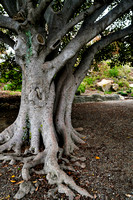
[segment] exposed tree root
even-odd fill
[[[61,150],[58,146],[56,134],[56,130],[54,128],[52,117],[48,112],[51,109],[48,106],[47,109],[43,116],[45,117],[38,121],[40,112],[35,113],[34,111],[29,114],[30,120],[30,126],[29,131],[33,130],[32,131],[30,143],[30,148],[22,152],[21,148],[24,143],[24,132],[26,125],[26,120],[24,120],[24,116],[26,117],[26,111],[11,127],[5,131],[10,131],[11,138],[7,140],[5,139],[6,142],[0,146],[0,151],[2,154],[0,154],[0,160],[9,161],[11,162],[9,163],[14,165],[15,161],[20,161],[24,163],[22,170],[22,177],[24,182],[20,184],[20,187],[15,197],[17,199],[23,198],[26,194],[34,192],[35,188],[30,181],[31,173],[36,172],[34,173],[41,174],[46,174],[46,178],[49,184],[56,184],[57,186],[56,190],[60,193],[65,193],[69,198],[71,200],[75,197],[74,191],[75,191],[84,196],[88,197],[93,198],[93,196],[89,194],[86,190],[78,186],[71,177],[66,174],[63,170],[68,170],[75,171],[72,165],[70,165],[69,160],[63,157],[63,152],[71,156],[74,150],[78,148],[74,143],[85,143],[78,135],[76,131],[72,127],[68,127],[64,124],[61,128],[65,143]],[[44,147],[44,151],[39,152],[40,143],[40,132],[43,140]],[[43,169],[39,171],[34,170],[35,165],[36,166],[40,164],[44,164]],[[3,153],[6,150],[12,150],[16,153]],[[73,159],[78,160],[84,162],[86,159],[75,158],[73,155]],[[58,159],[62,160],[62,164],[58,164]],[[41,130],[39,132],[39,126]],[[3,132],[2,135],[3,138]]]
[[[15,154],[6,155],[5,153],[2,155],[0,155],[0,160],[4,160],[9,161],[9,160],[13,161],[14,160],[21,161],[25,164],[24,165],[22,169],[22,177],[24,181],[25,179],[24,183],[20,184],[20,186],[19,190],[15,196],[16,200],[17,199],[23,198],[26,194],[34,192],[35,188],[34,187],[29,180],[30,180],[30,175],[33,171],[34,172],[38,174],[44,174],[48,175],[46,177],[50,185],[51,184],[55,184],[57,185],[57,189],[59,193],[65,193],[69,198],[71,200],[73,199],[75,195],[73,191],[71,190],[74,190],[81,194],[81,195],[92,198],[94,197],[92,196],[85,190],[76,185],[72,178],[65,173],[65,172],[61,170],[65,168],[65,169],[74,171],[74,168],[70,166],[62,166],[64,165],[59,166],[57,162],[57,158],[55,157],[54,159],[50,152],[49,152],[44,151],[39,153],[35,156],[26,157],[18,156]],[[32,170],[31,169],[37,165],[42,164],[43,162],[44,166],[43,170],[38,171]],[[64,162],[68,164],[69,161],[67,159],[63,158]]]
[[[0,153],[4,152],[5,150],[9,150],[13,149],[16,153],[16,154],[20,155],[18,154],[21,154],[22,138],[23,134],[23,128],[21,127],[22,128],[18,128],[17,134],[14,134],[12,138],[10,139],[5,143],[0,146]]]
[[[13,137],[13,136],[14,122],[13,124],[6,128],[0,135],[0,144],[2,144],[6,142],[11,138]]]
[[[30,169],[36,166],[36,165],[44,163],[45,154],[45,150],[44,152],[41,152],[37,154],[33,160],[29,162],[25,162],[23,167],[22,170],[22,178],[27,181],[30,179]]]
[[[35,191],[35,187],[33,185],[30,181],[26,181],[28,182],[24,182],[19,185],[19,189],[15,196],[13,197],[16,199],[22,199],[26,194],[31,193],[31,194]]]
[[[34,159],[35,157],[35,155],[33,155],[29,157],[18,156],[16,153],[2,153],[4,154],[0,154],[0,160],[3,160],[4,162],[8,161],[12,161],[12,160],[16,161],[20,161],[24,163]]]

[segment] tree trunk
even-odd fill
[[[59,81],[60,85],[60,90],[55,92],[55,84],[52,75],[52,71],[49,67],[49,62],[44,63],[45,55],[45,51],[43,51],[43,55],[37,56],[37,54],[32,47],[32,54],[27,50],[27,44],[23,42],[22,37],[20,37],[16,46],[16,59],[21,66],[23,73],[22,88],[21,103],[19,113],[17,118],[15,122],[9,127],[1,133],[0,140],[2,144],[0,147],[0,152],[13,149],[15,153],[10,155],[10,156],[3,154],[2,159],[9,160],[13,163],[17,160],[20,160],[20,155],[24,165],[22,171],[22,176],[25,181],[28,181],[30,178],[30,169],[39,164],[43,163],[45,167],[41,171],[35,173],[42,173],[47,174],[46,178],[50,184],[57,184],[57,190],[62,193],[65,193],[69,198],[73,200],[74,194],[67,186],[68,185],[72,189],[83,195],[92,197],[87,191],[83,189],[76,185],[72,178],[67,175],[60,167],[58,163],[58,158],[63,159],[63,155],[66,154],[71,156],[71,154],[76,147],[75,142],[83,142],[78,136],[72,127],[71,122],[71,116],[72,104],[75,92],[76,86],[73,87],[74,79],[72,75],[68,78],[62,76],[61,80]],[[22,192],[22,184],[19,190],[15,197],[16,198],[20,198],[26,194],[20,195]],[[25,145],[25,142],[28,142],[29,148],[22,152],[22,145]],[[26,59],[26,63],[22,61],[24,55]],[[34,155],[29,157],[29,153]],[[24,154],[27,158],[22,158]],[[66,166],[62,166],[62,168],[66,168]],[[30,49],[30,44],[28,48]],[[64,85],[64,80],[66,82]]]

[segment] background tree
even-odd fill
[[[33,189],[31,184],[28,180],[30,179],[30,169],[41,163],[45,164],[42,171],[35,173],[45,173],[47,179],[50,184],[56,184],[59,192],[64,193],[72,200],[74,196],[72,190],[76,190],[79,194],[94,198],[87,191],[76,185],[72,178],[65,173],[60,167],[58,163],[58,159],[63,159],[63,155],[68,155],[71,157],[74,150],[78,148],[74,143],[84,143],[82,136],[73,129],[71,122],[71,116],[72,104],[75,92],[86,74],[96,53],[107,45],[116,40],[125,37],[133,32],[133,26],[131,25],[124,29],[115,30],[106,36],[104,36],[98,41],[86,48],[86,44],[102,32],[118,18],[133,7],[133,0],[126,0],[116,1],[115,4],[106,15],[101,15],[106,8],[114,2],[110,0],[97,0],[93,1],[89,0],[40,0],[1,0],[1,4],[9,16],[7,16],[2,12],[0,16],[0,25],[1,29],[0,34],[1,41],[14,48],[16,62],[22,67],[22,92],[20,110],[17,118],[14,123],[2,132],[0,136],[0,140],[2,144],[0,147],[1,159],[10,160],[12,164],[16,160],[22,160],[24,164],[22,171],[22,176],[29,191]],[[18,192],[15,197],[20,198],[25,195],[23,188],[25,183],[22,183]],[[22,153],[21,148],[27,138],[29,142],[29,149]],[[81,61],[75,68],[74,65],[81,50],[84,50]],[[5,155],[4,151],[13,149],[15,154]],[[10,30],[10,37],[6,33],[6,29]],[[43,144],[43,150],[40,146],[40,139]],[[14,41],[12,36],[16,35]],[[75,35],[72,33],[76,29]],[[29,153],[34,155],[29,156]]]
[[[132,67],[133,65],[133,41],[133,34],[130,34],[125,37],[121,39],[119,39],[112,43],[108,45],[97,53],[96,54],[94,58],[95,62],[98,63],[103,60],[110,60],[110,66],[113,67],[117,64],[118,65],[130,64],[128,65]],[[133,23],[133,14],[132,9],[130,12],[126,12],[123,16],[119,18],[105,30],[100,34],[102,36],[100,37],[105,36],[112,32],[117,31],[126,27],[131,23]]]

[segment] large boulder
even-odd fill
[[[103,79],[102,81],[101,81],[96,84],[98,88],[99,86],[102,90],[102,91],[106,92],[104,91],[109,91],[110,90],[112,85],[114,81],[112,80]]]

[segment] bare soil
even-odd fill
[[[80,163],[80,167],[73,165],[76,172],[65,171],[70,176],[72,176],[76,183],[82,187],[87,189],[88,192],[94,195],[95,199],[100,200],[129,200],[133,199],[133,100],[126,100],[122,101],[118,101],[91,103],[73,104],[72,121],[75,128],[81,127],[84,129],[81,133],[85,135],[84,140],[86,143],[82,145],[78,145],[79,149],[74,153],[79,157],[86,157],[86,161]],[[17,163],[12,166],[8,163],[2,163],[0,160],[0,200],[8,199],[12,200],[19,187],[20,181],[22,181],[21,173],[22,163]],[[63,194],[59,194],[55,193],[54,196],[50,197],[47,196],[48,190],[53,187],[48,184],[45,176],[37,175],[33,174],[32,179],[31,179],[36,189],[35,193],[26,195],[23,199],[26,200],[35,200],[48,199],[67,200],[68,198]],[[0,112],[0,120],[4,118],[6,120],[7,126],[15,120],[18,111],[17,111]],[[82,200],[89,199],[76,194],[75,200],[81,199]],[[85,168],[81,168],[82,164],[83,163],[87,164]],[[0,132],[4,128],[0,128]]]

